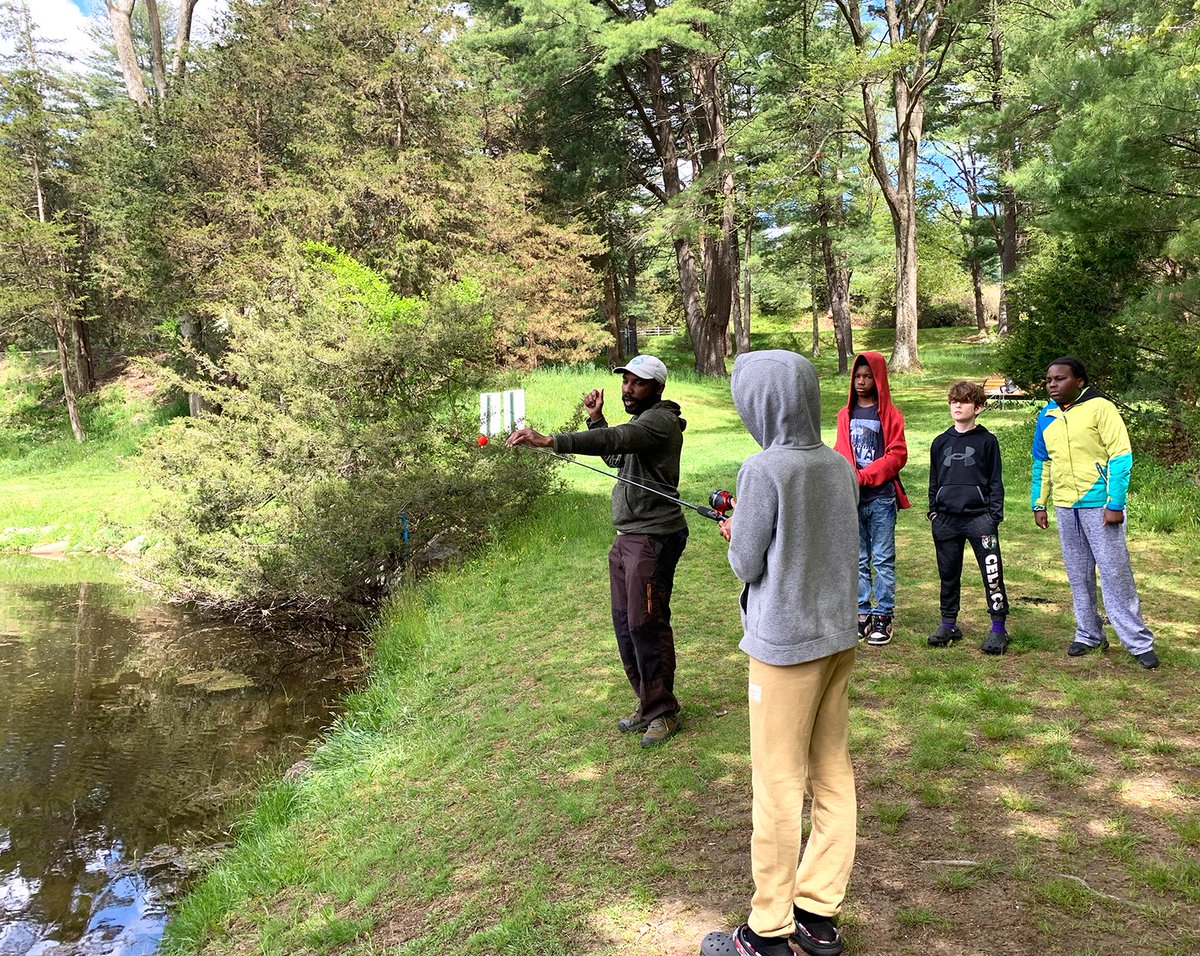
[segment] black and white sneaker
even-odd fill
[[[892,615],[873,615],[871,619],[871,627],[865,642],[870,646],[882,646],[890,643],[892,639]]]
[[[860,615],[858,617],[858,637],[859,641],[865,641],[870,633],[872,620],[871,615]]]

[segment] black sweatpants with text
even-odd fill
[[[1009,608],[1003,578],[1003,570],[997,526],[989,514],[968,516],[937,514],[932,518],[932,531],[941,586],[940,593],[940,608],[943,621],[956,620],[959,612],[962,568],[965,542],[970,542],[983,579],[988,614],[994,619],[1002,619],[1007,616]]]

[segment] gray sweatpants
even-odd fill
[[[1056,515],[1064,563],[1071,588],[1077,626],[1075,640],[1093,647],[1098,646],[1103,639],[1102,624],[1097,611],[1096,571],[1098,567],[1105,611],[1123,646],[1135,656],[1153,648],[1153,635],[1142,619],[1127,546],[1125,525],[1104,525],[1102,518],[1103,508],[1074,508],[1056,507]]]

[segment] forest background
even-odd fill
[[[698,375],[724,375],[730,356],[749,347],[752,316],[791,321],[807,351],[836,348],[841,370],[855,350],[854,323],[894,328],[893,371],[919,370],[918,326],[969,324],[995,344],[995,369],[1031,388],[1053,356],[1073,351],[1125,406],[1139,444],[1170,463],[1192,461],[1200,428],[1197,257],[1200,252],[1200,14],[1192,3],[923,0],[912,2],[495,2],[234,0],[203,37],[193,35],[195,0],[107,0],[94,22],[100,53],[81,63],[42,39],[28,0],[0,2],[0,338],[11,364],[46,370],[0,413],[9,458],[68,425],[79,442],[101,424],[98,384],[133,364],[176,390],[180,420],[150,441],[145,462],[169,495],[158,518],[154,574],[176,596],[235,611],[254,607],[318,616],[370,613],[401,574],[453,560],[501,520],[516,520],[551,480],[542,462],[478,452],[472,441],[475,395],[546,363],[618,363],[648,328],[679,328]]]

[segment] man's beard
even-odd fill
[[[638,415],[652,407],[658,400],[658,396],[656,395],[640,401],[636,399],[622,397],[622,399],[626,412],[632,415]]]

